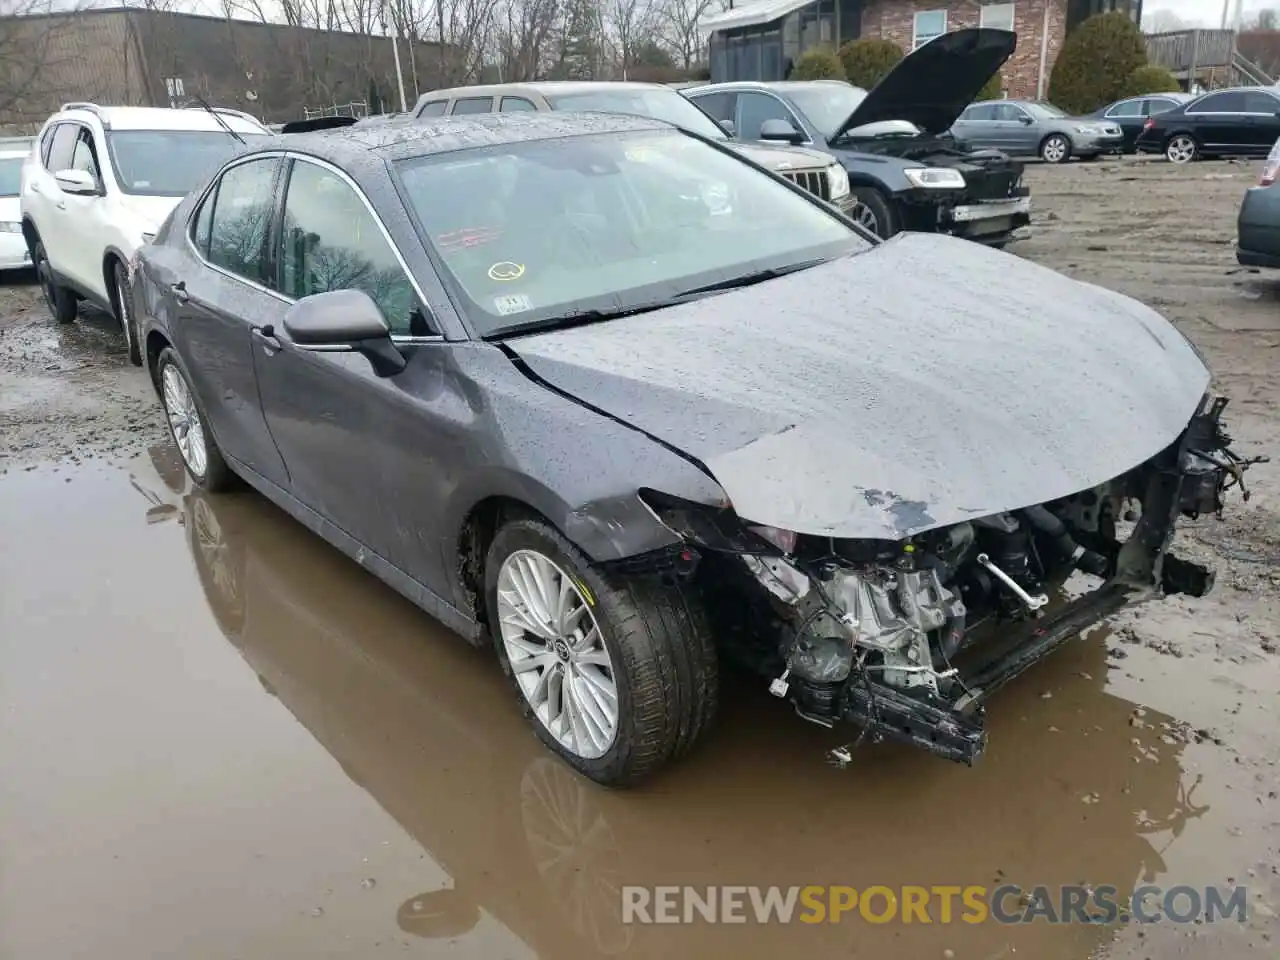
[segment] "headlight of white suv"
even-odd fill
[[[0,222],[0,233],[6,233],[19,234],[22,232],[20,222],[2,221],[4,222]]]
[[[830,200],[835,201],[847,196],[850,192],[850,185],[846,169],[837,161],[828,167],[827,172]]]
[[[906,178],[916,187],[934,189],[962,189],[967,185],[960,171],[948,168],[911,168],[903,171]]]

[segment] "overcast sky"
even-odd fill
[[[1217,27],[1221,25],[1223,6],[1223,0],[1145,0],[1143,5],[1144,19],[1157,10],[1170,12],[1185,21],[1197,21],[1203,26]],[[1246,21],[1260,9],[1272,6],[1280,6],[1280,3],[1273,4],[1260,0],[1244,0],[1244,17]],[[1228,16],[1229,27],[1235,14],[1235,0],[1228,0],[1231,4]]]

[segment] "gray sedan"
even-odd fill
[[[951,128],[952,135],[971,145],[996,149],[1013,156],[1037,156],[1049,163],[1062,163],[1074,156],[1087,160],[1096,158],[1099,154],[1120,152],[1125,138],[1122,130],[1116,122],[1083,117],[1073,117],[1051,104],[1036,101],[1004,100],[970,104]]]
[[[1121,606],[1163,593],[1205,593],[1210,571],[1167,552],[1178,515],[1218,514],[1228,474],[1242,469],[1205,394],[1211,375],[1188,340],[1144,305],[973,242],[909,231],[881,243],[817,198],[716,143],[660,121],[626,115],[527,111],[258,138],[182,202],[137,257],[130,290],[148,366],[188,474],[209,492],[244,482],[474,644],[489,643],[536,735],[582,774],[607,784],[631,783],[690,751],[713,722],[721,656],[745,665],[794,712],[827,728],[843,721],[956,762],[973,763],[986,748],[983,701],[1015,676]],[[1075,571],[1095,578],[1097,588],[1042,610]],[[1113,518],[1132,499],[1142,516],[1122,549]]]

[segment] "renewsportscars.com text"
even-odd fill
[[[784,887],[734,886],[691,887],[673,886],[622,886],[622,922],[647,924],[734,923],[783,924],[796,922],[810,924],[849,922],[923,924],[990,923],[1110,924],[1120,922],[1158,922],[1191,923],[1230,920],[1243,923],[1247,917],[1247,887],[1142,886],[1125,895],[1114,886],[1038,886],[1028,890],[1015,886],[870,886],[866,887],[812,885]]]

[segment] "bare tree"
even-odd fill
[[[604,28],[616,52],[616,59],[622,79],[626,79],[628,68],[637,62],[637,51],[647,42],[653,39],[656,32],[658,11],[650,0],[606,0],[604,11]]]
[[[687,70],[702,59],[704,44],[699,25],[701,19],[709,13],[718,12],[728,5],[722,0],[661,0],[662,4],[657,13],[657,23],[660,35],[673,52],[680,66]]]

